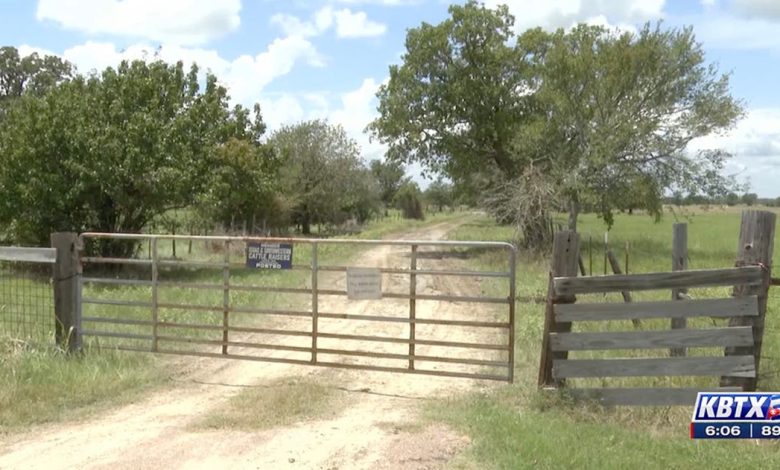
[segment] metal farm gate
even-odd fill
[[[360,240],[85,233],[79,236],[76,264],[80,267],[76,296],[77,326],[88,346],[161,353],[444,376],[512,381],[514,364],[515,248],[509,243],[418,240]],[[493,273],[471,267],[476,256],[498,256],[506,260],[506,270]],[[90,255],[99,252],[121,253],[112,257]]]

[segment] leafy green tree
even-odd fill
[[[258,146],[264,126],[256,106],[254,120],[244,108],[229,109],[227,92],[212,74],[207,76],[204,91],[198,85],[198,69],[194,65],[187,74],[181,63],[170,65],[160,61],[125,63],[88,78],[78,76],[53,88],[41,96],[25,95],[12,103],[0,128],[0,191],[4,196],[0,202],[0,222],[19,243],[46,244],[52,231],[75,231],[136,232],[141,230],[151,218],[168,210],[190,205],[203,190],[213,170],[217,149],[233,138]],[[127,252],[127,244],[104,248]]]
[[[422,193],[415,182],[409,181],[402,185],[397,192],[394,199],[395,204],[401,211],[404,218],[411,219],[415,219],[424,220],[424,213],[422,205]]]
[[[387,216],[387,209],[391,204],[396,193],[401,186],[409,180],[405,175],[403,165],[397,161],[389,161],[385,162],[381,160],[372,160],[370,164],[370,169],[378,183],[381,194],[381,200],[385,206],[385,213]]]
[[[454,198],[452,185],[443,181],[441,177],[430,184],[423,194],[427,202],[436,206],[440,213],[446,205],[452,207]]]
[[[214,165],[203,191],[199,196],[197,206],[205,219],[228,226],[240,220],[245,227],[262,220],[274,226],[284,224],[286,219],[280,216],[279,202],[274,194],[277,188],[276,179],[278,172],[278,160],[275,150],[269,145],[258,145],[249,141],[230,138],[226,143],[217,148],[214,157]]]
[[[728,193],[725,197],[725,203],[729,206],[734,206],[740,203],[740,196],[734,192],[728,192]]]
[[[449,7],[450,17],[437,25],[424,24],[408,31],[403,65],[390,67],[390,81],[378,91],[380,116],[368,126],[373,136],[389,146],[388,158],[403,162],[418,162],[459,182],[481,174],[489,200],[496,201],[507,184],[533,191],[529,196],[503,199],[527,203],[519,220],[528,244],[546,243],[549,237],[532,232],[551,225],[542,221],[552,210],[566,208],[570,213],[570,226],[574,229],[582,203],[594,208],[610,224],[614,210],[646,209],[651,215],[660,216],[663,196],[669,190],[698,191],[710,196],[722,193],[734,183],[721,174],[727,154],[717,149],[690,154],[685,150],[691,139],[730,128],[742,114],[742,105],[730,96],[728,76],[719,74],[715,66],[706,63],[703,51],[689,28],[664,30],[647,25],[637,33],[618,34],[600,27],[581,25],[571,30],[549,33],[536,28],[516,37],[512,31],[514,19],[504,6],[491,10],[474,1]],[[538,193],[551,195],[540,200]]]
[[[22,58],[15,47],[5,46],[0,48],[0,120],[4,113],[4,109],[15,99],[25,94],[41,95],[58,84],[73,77],[73,68],[71,64],[55,56],[46,55],[41,58],[36,52]]]
[[[752,206],[755,205],[758,200],[758,195],[754,193],[745,193],[741,198],[742,203],[748,206]]]
[[[310,234],[312,224],[321,223],[339,224],[347,220],[350,214],[359,218],[368,217],[370,203],[365,198],[377,198],[378,188],[364,184],[368,174],[361,161],[357,143],[349,137],[341,125],[332,125],[320,119],[283,127],[274,133],[270,140],[271,145],[278,151],[282,159],[282,167],[280,171],[280,182],[282,191],[292,202],[294,222],[300,225],[303,234]]]

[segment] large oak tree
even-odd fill
[[[494,10],[471,1],[449,7],[450,17],[437,25],[425,24],[408,31],[402,65],[390,66],[390,79],[378,92],[380,116],[368,126],[371,134],[389,147],[388,158],[400,162],[419,162],[431,170],[445,174],[458,184],[481,184],[493,202],[500,202],[519,220],[528,244],[545,243],[548,212],[567,206],[573,228],[582,203],[594,208],[610,223],[613,210],[643,208],[660,215],[662,195],[671,190],[695,191],[712,195],[727,190],[732,182],[721,174],[727,154],[717,149],[691,154],[686,148],[693,139],[730,128],[742,114],[741,104],[730,95],[728,78],[705,60],[704,54],[690,29],[664,29],[647,25],[636,34],[583,25],[550,33],[536,28],[518,36],[513,33],[513,18],[504,6]]]

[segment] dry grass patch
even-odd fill
[[[318,376],[285,378],[247,388],[231,398],[223,405],[212,411],[194,425],[197,429],[224,429],[261,430],[329,417],[335,415],[344,399],[344,395],[330,383]]]

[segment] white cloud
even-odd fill
[[[414,5],[422,3],[425,0],[337,0],[338,3],[349,4],[374,4],[388,6],[393,6]]]
[[[25,57],[34,53],[36,53],[40,56],[51,55],[57,55],[57,54],[49,50],[32,46],[24,44],[17,47],[17,51],[21,57]]]
[[[762,196],[780,197],[780,188],[777,184],[776,177],[780,168],[780,108],[758,108],[750,110],[745,118],[731,131],[723,134],[704,137],[692,142],[689,148],[693,150],[721,148],[733,154],[735,158],[730,161],[727,170],[740,172],[740,178],[745,178],[751,181],[752,190]]]
[[[365,12],[354,12],[347,8],[336,10],[329,6],[325,6],[314,13],[311,21],[304,21],[295,16],[287,14],[276,14],[271,17],[271,23],[277,25],[288,35],[299,35],[305,37],[313,37],[321,34],[335,26],[336,34],[338,38],[355,38],[381,36],[387,31],[386,25],[370,20]]]
[[[107,67],[115,67],[122,60],[147,59],[158,58],[171,64],[181,60],[187,67],[196,62],[202,70],[211,70],[228,87],[231,97],[235,102],[250,106],[259,100],[265,87],[274,80],[290,73],[295,66],[301,63],[314,67],[324,66],[324,60],[308,40],[299,36],[289,36],[276,39],[268,45],[265,51],[256,55],[243,55],[231,60],[225,59],[215,50],[164,44],[157,49],[147,44],[136,44],[119,51],[113,43],[90,41],[67,49],[60,55],[75,65],[80,72],[85,73],[103,70]],[[32,52],[35,48],[24,46],[26,51]]]
[[[369,20],[364,12],[353,12],[348,9],[343,9],[332,12],[335,19],[337,36],[341,38],[351,38],[370,37],[383,35],[388,28],[383,24]]]
[[[541,27],[547,29],[568,28],[579,22],[587,22],[592,21],[606,26],[633,29],[631,25],[663,17],[663,8],[666,0],[627,0],[623,1],[601,0],[488,0],[484,3],[489,7],[494,8],[505,3],[516,19],[515,26],[516,31],[521,32],[534,27]]]
[[[344,93],[340,97],[340,106],[328,115],[329,120],[342,125],[345,129],[360,145],[364,156],[368,159],[382,158],[386,150],[385,146],[377,142],[371,142],[368,136],[364,131],[366,126],[377,116],[377,99],[375,95],[381,85],[372,78],[366,78],[357,89]]]
[[[776,0],[732,0],[731,5],[733,9],[737,14],[750,18],[755,18],[766,19],[768,18],[777,20],[780,19],[780,3]]]
[[[201,44],[234,30],[240,25],[241,0],[164,0],[39,0],[36,14],[37,20],[51,20],[67,28],[91,34],[104,34],[134,37],[174,44]]]

